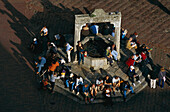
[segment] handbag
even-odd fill
[[[163,76],[163,81],[165,82],[166,81],[166,77],[164,76],[163,75],[161,71],[161,75]]]

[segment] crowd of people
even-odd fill
[[[80,74],[76,74],[72,73],[69,67],[65,65],[66,62],[69,63],[71,62],[71,53],[74,48],[66,41],[63,35],[59,34],[55,35],[53,40],[49,39],[48,31],[47,27],[43,27],[40,32],[40,38],[34,38],[32,43],[30,47],[33,52],[39,55],[34,61],[35,65],[36,74],[43,78],[42,79],[41,84],[44,89],[49,89],[54,94],[55,80],[62,80],[64,84],[65,88],[69,88],[71,92],[77,95],[82,94],[85,99],[85,103],[94,101],[99,92],[101,91],[105,97],[107,103],[111,98],[112,94],[115,95],[115,90],[122,92],[124,100],[126,102],[126,95],[129,90],[133,95],[135,93],[132,87],[128,81],[124,81],[120,76],[111,77],[108,75],[103,78],[103,77],[98,78],[94,84],[86,83]],[[122,28],[121,35],[121,41],[127,41],[126,46],[128,50],[135,48],[136,53],[129,57],[129,59],[125,62],[128,68],[127,74],[133,85],[135,88],[135,78],[138,83],[141,83],[139,77],[135,71],[135,66],[144,67],[149,63],[149,52],[153,49],[149,49],[145,44],[141,45],[140,44],[137,39],[138,35],[136,32],[128,37],[128,31]],[[105,55],[109,63],[112,67],[113,61],[118,62],[117,56],[118,54],[116,50],[116,45],[113,43],[111,46],[109,45],[106,50]],[[82,29],[82,36],[88,36],[89,34],[98,35],[100,31],[100,27],[95,24],[86,24]],[[84,57],[88,57],[88,51],[85,51],[81,41],[79,41],[77,46],[78,66],[82,62],[84,65]],[[103,34],[111,34],[114,39],[115,33],[115,28],[105,25],[102,31]],[[67,60],[60,58],[57,53],[57,48],[60,47],[64,49],[67,55]],[[159,74],[159,86],[162,80],[162,89],[164,86],[164,84],[166,73],[162,68]],[[151,75],[151,87],[155,88],[156,73]]]

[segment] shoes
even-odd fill
[[[72,94],[73,93],[76,91],[72,90]]]
[[[136,86],[134,82],[133,84],[134,88]]]
[[[79,95],[79,93],[78,91],[76,95]]]
[[[138,82],[141,84],[141,83],[140,79]]]

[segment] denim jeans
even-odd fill
[[[84,83],[79,83],[79,85],[77,87],[77,92],[79,92],[80,86],[84,85],[82,84]]]
[[[44,67],[44,65],[37,64],[39,65],[37,65],[38,69],[39,74],[40,72],[42,67]]]
[[[133,88],[130,86],[131,93],[134,93]],[[126,92],[128,91],[124,90],[124,98],[126,98]]]
[[[74,81],[71,85],[71,90],[75,89],[74,88],[75,83]],[[69,80],[66,80],[66,86],[69,87]]]
[[[117,60],[118,53],[116,52],[118,51],[113,50],[111,53],[115,60]]]
[[[162,89],[164,86],[164,80],[163,79],[159,79],[159,87],[161,84],[161,80],[162,82]]]
[[[78,53],[79,55],[79,59],[78,64],[80,64],[82,58],[82,64],[84,64],[84,54]]]

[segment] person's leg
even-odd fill
[[[78,53],[79,57],[78,63],[80,66],[81,58],[81,53]]]
[[[134,82],[134,77],[133,76],[131,77],[130,78],[133,84]]]
[[[155,90],[156,86],[156,79],[154,79],[153,82],[153,87]]]
[[[69,85],[69,80],[66,80],[66,86],[68,89]]]
[[[79,92],[79,84],[77,87],[77,92]]]
[[[162,78],[162,88],[164,88],[164,80]]]
[[[70,54],[72,52],[68,51],[67,51],[68,61],[69,62],[71,62],[71,59]]]
[[[124,97],[125,99],[126,97],[126,90],[125,90],[123,95]]]
[[[71,90],[74,90],[75,81],[74,83],[73,81]]]
[[[112,54],[115,60],[117,60],[117,55],[118,55],[116,51],[111,51],[114,53]]]
[[[153,85],[153,79],[151,79],[150,82],[150,86],[152,89]]]
[[[131,93],[134,93],[133,88],[130,86]]]
[[[51,89],[52,87],[51,92],[53,92],[54,88],[55,82],[51,82]]]
[[[159,87],[161,83],[161,79],[159,79]]]
[[[38,71],[40,73],[42,67],[44,67],[44,65],[39,65],[38,68],[39,66]]]
[[[135,77],[137,82],[138,81],[139,81],[139,75]]]
[[[84,64],[84,54],[81,54],[82,58],[82,64]]]

